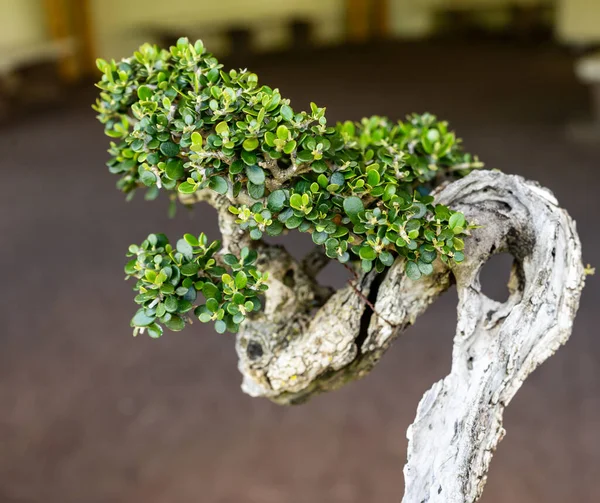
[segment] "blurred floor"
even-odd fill
[[[95,91],[90,88],[73,93],[73,102],[68,108],[19,119],[0,131],[0,261],[2,268],[0,351],[0,503],[314,503],[391,502],[400,500],[407,431],[422,393],[448,371],[455,316],[456,294],[446,294],[393,348],[369,378],[298,407],[282,408],[241,393],[232,337],[219,336],[200,324],[158,340],[131,337],[128,323],[134,308],[130,284],[123,283],[124,250],[154,230],[174,235],[205,230],[217,237],[215,216],[207,207],[181,212],[173,222],[166,217],[166,203],[125,202],[104,166],[107,143],[90,107]],[[436,44],[344,49],[235,62],[258,72],[262,82],[276,86],[300,109],[312,100],[327,107],[330,121],[380,113],[399,118],[412,111],[430,111],[450,120],[470,151],[478,153],[488,166],[532,178],[551,188],[578,223],[586,260],[600,266],[598,225],[600,169],[600,148],[571,144],[564,139],[564,124],[586,108],[586,93],[572,77],[572,60],[559,49]],[[529,379],[506,412],[507,434],[493,462],[483,503],[600,502],[600,345],[597,304],[600,300],[598,280],[591,277],[585,291],[571,342]],[[486,275],[489,291],[503,292],[507,272],[498,268]],[[330,267],[327,280],[340,283],[342,271]],[[310,245],[302,238],[293,249],[306,250]]]

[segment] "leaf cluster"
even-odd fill
[[[192,44],[182,38],[168,51],[146,44],[130,58],[117,62],[97,61],[103,77],[97,86],[102,90],[94,108],[111,139],[109,170],[120,176],[118,187],[129,195],[142,186],[147,188],[146,198],[154,199],[161,190],[184,194],[209,189],[228,196],[237,224],[255,240],[295,230],[310,233],[314,242],[325,247],[326,255],[341,262],[359,261],[364,271],[381,271],[399,256],[405,257],[406,274],[413,280],[432,273],[435,258],[448,262],[463,260],[464,238],[472,228],[462,214],[435,203],[429,192],[443,180],[464,175],[483,164],[461,149],[461,143],[445,122],[430,114],[414,115],[401,122],[377,116],[329,126],[323,109],[311,102],[310,112],[295,111],[277,89],[258,84],[258,76],[246,70],[224,71],[217,59],[206,51],[201,41]]]
[[[128,256],[133,257],[125,266],[126,275],[137,278],[135,302],[141,306],[132,319],[130,324],[134,329],[134,335],[147,330],[151,337],[160,337],[163,332],[162,324],[173,331],[182,330],[190,319],[190,311],[203,323],[213,322],[217,332],[236,332],[247,315],[262,308],[259,297],[267,288],[268,273],[260,274],[253,265],[257,257],[256,251],[243,248],[239,258],[231,254],[217,255],[221,246],[219,241],[208,242],[205,233],[196,237],[187,233],[173,247],[164,234],[152,234],[140,245],[130,245]]]

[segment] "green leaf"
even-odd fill
[[[191,259],[193,255],[193,249],[191,245],[185,240],[183,239],[179,239],[176,244],[176,248],[178,252],[182,253],[185,257]]]
[[[214,298],[218,300],[222,299],[221,298],[221,293],[219,289],[215,284],[208,282],[207,282],[203,285],[202,292],[206,299]]]
[[[408,261],[405,267],[407,276],[412,280],[415,281],[419,279],[420,279],[421,275],[422,275],[418,265],[414,262],[412,261]]]
[[[289,136],[289,131],[287,127],[283,125],[280,125],[277,129],[276,134],[278,139],[283,140],[287,140]]]
[[[297,153],[297,159],[300,163],[304,163],[309,162],[313,160],[313,154],[309,151],[305,150]]]
[[[227,123],[228,122],[222,121],[216,125],[215,130],[219,135],[223,135],[229,133],[229,127]]]
[[[377,258],[377,254],[374,249],[367,245],[363,245],[359,250],[359,255],[361,259],[366,260],[373,260]]]
[[[262,185],[265,181],[265,177],[264,170],[260,167],[256,165],[246,166],[246,173],[248,178],[253,184],[258,185]]]
[[[194,193],[197,189],[197,185],[196,184],[192,184],[186,181],[187,182],[182,182],[178,187],[178,192],[182,193],[183,194],[190,194]]]
[[[148,335],[152,338],[160,338],[163,334],[163,330],[161,326],[155,323],[147,327],[148,333]]]
[[[255,153],[246,151],[247,150],[242,150],[242,151],[240,155],[244,163],[248,165],[255,165],[257,161],[257,157]]]
[[[222,320],[217,320],[215,323],[215,328],[216,332],[221,334],[225,332],[227,330],[227,326],[225,322]]]
[[[145,327],[153,323],[156,317],[146,315],[144,309],[139,309],[131,320],[131,327]]]
[[[283,224],[280,222],[276,220],[271,224],[266,227],[267,234],[270,236],[276,236],[281,234],[283,230]]]
[[[206,304],[206,308],[212,313],[216,313],[220,307],[220,305],[218,301],[214,298],[211,298],[207,300]]]
[[[167,177],[172,180],[176,180],[180,179],[184,177],[184,169],[183,162],[179,159],[169,159],[166,164],[165,172]]]
[[[361,263],[361,269],[366,273],[370,272],[372,270],[373,262],[370,260],[362,260]]]
[[[421,273],[426,276],[432,274],[433,272],[433,267],[431,263],[427,263],[420,260],[417,263],[417,264]]]
[[[458,212],[451,214],[449,221],[449,227],[450,229],[454,229],[457,227],[464,227],[465,225],[465,218],[463,214],[459,212]]]
[[[355,196],[351,196],[344,199],[343,206],[345,212],[353,223],[358,223],[359,220],[358,215],[364,211],[364,207],[363,203],[361,199]]]
[[[298,217],[294,215],[290,217],[285,221],[285,226],[289,229],[293,229],[298,227],[302,224],[304,220],[302,217]]]
[[[327,240],[329,236],[326,232],[313,232],[312,235],[312,239],[314,243],[319,245],[324,244]]]
[[[265,187],[263,184],[258,185],[253,183],[249,181],[248,183],[247,181],[247,187],[248,193],[253,199],[257,200],[261,199],[264,195]]]
[[[287,105],[282,105],[280,109],[280,113],[283,118],[287,121],[291,121],[292,120],[294,115],[293,111],[291,107]]]
[[[328,170],[328,166],[327,163],[321,160],[317,160],[312,163],[311,166],[312,171],[316,173],[324,173]]]
[[[379,184],[380,180],[380,176],[377,170],[373,169],[372,169],[368,171],[367,176],[367,182],[371,187],[375,187]]]
[[[251,138],[247,138],[243,143],[243,148],[247,151],[252,151],[256,149],[259,145],[259,140],[255,137]]]
[[[173,313],[173,312],[177,311],[178,305],[177,299],[175,297],[171,296],[165,300],[164,304],[167,312]]]
[[[183,235],[183,237],[187,243],[191,245],[192,246],[198,246],[199,244],[198,240],[194,235],[187,233]]]
[[[283,149],[284,153],[289,155],[290,154],[295,150],[297,146],[297,142],[295,140],[291,140],[286,143]]]
[[[389,267],[393,264],[394,260],[394,259],[393,255],[389,252],[385,251],[382,251],[379,256],[379,260],[385,265]]]
[[[290,198],[290,206],[295,209],[300,209],[302,206],[302,198],[301,194],[293,194]]]
[[[199,267],[196,263],[192,262],[185,264],[181,267],[181,274],[188,277],[190,276],[194,276],[198,273]]]
[[[224,177],[218,176],[212,176],[209,181],[209,187],[216,192],[220,194],[226,194],[228,190],[228,184]]]
[[[174,157],[178,155],[180,150],[180,146],[170,141],[167,141],[160,144],[160,150],[165,156],[170,157]]]
[[[181,317],[176,315],[172,315],[172,316],[169,320],[164,322],[165,326],[171,330],[174,331],[180,331],[184,329],[185,327],[185,322]]]
[[[275,212],[279,212],[284,206],[286,198],[285,192],[280,189],[272,192],[268,197],[267,202],[267,206],[270,211]]]
[[[148,186],[149,187],[153,186],[156,182],[157,180],[156,175],[151,171],[147,170],[143,170],[140,175],[140,179],[144,185]]]
[[[236,288],[241,289],[245,288],[247,284],[247,277],[245,273],[243,271],[239,271],[236,275],[235,278],[235,282]]]
[[[145,85],[141,85],[138,89],[137,94],[140,100],[142,100],[146,101],[151,99],[154,93],[152,89]]]

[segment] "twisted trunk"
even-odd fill
[[[259,243],[259,269],[271,272],[264,311],[244,324],[236,343],[244,391],[253,396],[262,396],[283,404],[298,403],[316,393],[332,390],[349,381],[366,375],[400,333],[454,282],[459,293],[458,318],[450,375],[438,382],[422,397],[415,420],[408,430],[409,445],[405,476],[405,503],[438,502],[473,502],[481,495],[492,454],[503,435],[502,412],[528,375],[568,340],[584,282],[580,243],[573,222],[549,191],[520,177],[489,171],[477,171],[439,191],[436,199],[481,225],[466,242],[465,261],[452,269],[437,260],[433,274],[414,283],[404,275],[401,258],[383,274],[358,274],[355,283],[333,293],[318,284],[315,277],[327,261],[316,251],[300,264],[281,247]],[[483,295],[478,278],[481,268],[494,253],[508,252],[514,256],[509,299],[501,304]],[[225,245],[232,250],[247,243],[232,224],[226,198],[199,195],[218,209]]]

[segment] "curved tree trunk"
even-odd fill
[[[315,277],[328,260],[317,249],[299,264],[281,247],[259,243],[259,269],[271,273],[264,311],[244,324],[236,343],[244,392],[286,404],[299,402],[316,393],[332,390],[349,381],[364,376],[374,366],[393,340],[454,282],[459,293],[458,318],[450,375],[433,385],[420,402],[415,420],[408,430],[409,443],[403,503],[442,502],[474,502],[482,493],[493,452],[503,435],[502,412],[528,375],[568,340],[584,282],[580,243],[573,222],[549,191],[518,176],[489,171],[478,171],[437,191],[437,201],[463,212],[468,219],[481,225],[466,242],[465,261],[451,269],[436,260],[434,274],[415,282],[404,276],[402,259],[381,275],[358,273],[350,285],[334,293],[317,284]],[[482,267],[494,253],[509,252],[515,259],[509,284],[510,298],[502,304],[483,295],[478,278]],[[202,192],[195,199],[206,200],[218,209],[225,247],[233,251],[250,243],[236,228],[227,209],[229,199]]]

